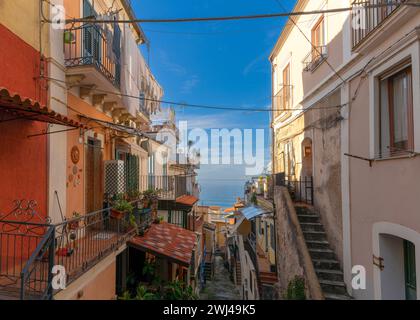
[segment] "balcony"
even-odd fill
[[[313,72],[327,57],[327,46],[313,46],[311,50],[305,57],[303,61],[304,69],[305,72]]]
[[[152,189],[158,191],[159,198],[162,200],[174,200],[179,197],[188,194],[187,189],[187,183],[188,177],[184,176],[176,175],[148,175],[144,176],[141,176],[140,187],[142,191]]]
[[[23,210],[7,216],[16,219],[12,220],[0,219],[0,299],[8,299],[33,300],[50,299],[59,291],[52,288],[52,269],[54,265],[64,266],[68,285],[85,273],[91,268],[124,244],[136,234],[136,229],[130,222],[128,215],[121,219],[113,217],[110,212],[110,208],[100,210],[55,224],[35,222],[34,211]],[[144,232],[151,224],[151,209],[139,209],[135,203],[134,215],[139,232]]]
[[[394,0],[391,5],[382,7],[370,8],[366,6],[390,2],[385,0],[354,0],[353,4],[352,17],[351,21],[358,21],[359,23],[358,27],[352,27],[352,45],[353,49],[357,47],[368,37],[392,15],[406,0]]]
[[[104,88],[111,89],[120,87],[121,70],[120,61],[120,45],[116,42],[120,40],[117,35],[110,33],[106,33],[100,26],[88,24],[64,30],[64,43],[65,65],[68,69],[68,75],[77,75],[81,74],[85,76],[88,84],[102,84],[106,79],[112,86],[110,87],[104,84]]]
[[[293,87],[290,85],[283,85],[273,99],[273,119],[275,119],[284,112],[291,108],[292,100],[292,91]]]

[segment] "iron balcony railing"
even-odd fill
[[[39,223],[32,223],[24,221],[0,220],[0,295],[8,297],[12,299],[48,299],[52,297],[51,285],[51,267],[53,258],[54,246],[54,228],[45,224]]]
[[[310,51],[305,57],[303,61],[304,69],[304,71],[314,71],[327,57],[327,46],[323,45],[324,46],[312,46],[312,47]]]
[[[283,85],[278,92],[273,98],[273,119],[277,118],[278,116],[289,109],[290,109],[292,102],[292,92],[293,86],[289,85]]]
[[[357,47],[361,43],[375,30],[407,0],[395,0],[391,1],[387,0],[353,0],[352,21],[353,21],[352,30],[352,44],[353,48]],[[368,7],[376,4],[389,4],[385,6],[375,7]]]
[[[104,31],[99,25],[85,24],[81,26],[64,30],[64,41],[65,67],[93,66],[100,72],[117,88],[120,86],[121,71],[120,58],[120,51],[119,44],[112,41],[118,41],[113,37],[112,33]]]
[[[52,271],[54,266],[64,267],[67,285],[75,280],[133,236],[146,230],[152,223],[152,210],[140,208],[139,201],[135,201],[133,213],[135,224],[127,213],[123,218],[114,217],[111,212],[111,207],[106,204],[106,208],[101,210],[67,220],[57,224],[46,224],[26,222],[29,220],[19,221],[0,220],[0,296],[25,300],[30,299],[51,299],[58,288],[52,288]]]
[[[159,198],[163,200],[168,199],[175,199],[183,195],[188,194],[187,184],[188,180],[189,180],[187,176],[177,175],[148,175],[144,176],[141,176],[140,186],[140,190],[143,191],[152,189],[158,191]]]

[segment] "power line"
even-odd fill
[[[81,23],[130,23],[128,24],[137,23],[176,23],[197,22],[220,21],[248,20],[263,19],[295,16],[312,15],[328,13],[334,13],[345,12],[354,10],[354,7],[342,7],[344,8],[339,8],[323,10],[319,10],[295,12],[290,12],[266,14],[247,15],[237,16],[207,17],[178,18],[168,19],[120,19],[122,20],[104,19],[98,20],[90,18],[66,19],[66,23],[70,24]],[[395,2],[385,2],[387,3],[373,4],[367,4],[362,7],[366,9],[386,7],[399,5],[410,6],[420,6],[418,3],[413,3],[405,2],[407,3]],[[51,23],[51,20],[46,20],[45,22]]]
[[[221,106],[198,104],[193,104],[166,100],[147,98],[141,98],[137,96],[131,95],[94,88],[88,86],[78,85],[78,87],[83,88],[88,88],[94,91],[101,93],[130,98],[165,104],[181,107],[197,108],[206,109],[225,110],[229,111],[252,112],[259,112],[292,111],[304,111],[308,108],[287,108],[283,109],[251,108],[233,107]],[[339,105],[320,107],[312,107],[309,109],[335,109],[342,108],[348,104],[341,104]],[[52,81],[56,81],[66,83],[65,81],[48,77],[42,77],[45,79]]]
[[[222,35],[226,34],[235,33],[254,33],[262,31],[260,30],[255,29],[249,30],[242,30],[244,29],[236,30],[222,30],[218,31],[200,32],[177,31],[163,30],[149,29],[145,28],[147,29],[142,29],[146,32],[157,33],[168,34],[187,35],[208,36],[206,35],[213,36]],[[303,20],[296,23],[301,24],[306,23],[312,21],[312,19],[306,19],[308,20]],[[334,14],[326,15],[326,17],[328,17],[337,15],[340,13],[332,13]]]
[[[316,51],[317,55],[319,55],[319,57],[322,57],[322,53],[317,46],[313,43],[312,42],[298,25],[295,20],[291,17],[288,18],[299,31],[310,45],[311,45],[312,49]],[[344,85],[345,83],[345,81],[332,65],[329,63],[328,59],[324,59],[325,62],[334,73],[341,81]],[[285,9],[281,2],[279,0],[275,0],[281,8],[283,8],[284,11]]]

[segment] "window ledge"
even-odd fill
[[[420,155],[419,153],[413,152],[411,153],[410,153],[402,155],[398,155],[382,157],[381,158],[377,157],[373,159],[376,162],[392,160],[405,159],[409,158],[413,158],[419,155]]]

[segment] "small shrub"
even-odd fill
[[[304,300],[306,299],[305,290],[305,279],[301,276],[296,276],[289,282],[286,294],[285,299],[290,300]]]

